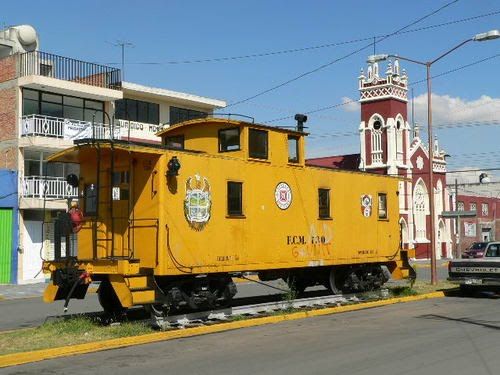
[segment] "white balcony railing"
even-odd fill
[[[96,123],[92,126],[92,122],[78,120],[39,115],[34,114],[22,116],[21,121],[21,136],[41,136],[65,139],[66,140],[71,140],[87,138],[102,139],[110,139],[111,129],[109,125],[105,125],[100,123]],[[114,130],[114,139],[120,139],[120,130],[117,126]]]
[[[78,197],[78,189],[69,185],[63,177],[55,177],[33,176],[25,176],[22,181],[23,187],[22,196],[26,198],[36,198],[41,199],[45,198],[56,199],[61,199]]]

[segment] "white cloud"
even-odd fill
[[[347,112],[359,112],[360,110],[360,105],[358,101],[354,99],[352,99],[348,97],[342,97],[343,109]]]
[[[494,98],[484,95],[474,100],[468,100],[448,95],[444,95],[432,94],[432,101],[433,122],[435,125],[461,122],[480,121],[497,120],[500,109],[500,98]],[[422,94],[414,98],[415,114],[415,122],[421,124],[427,124],[427,94]],[[360,112],[360,106],[357,101],[348,97],[342,97],[342,103],[347,103],[342,107],[345,112]],[[411,102],[408,102],[408,116],[411,112]]]
[[[494,98],[484,95],[477,99],[473,100],[466,100],[459,97],[452,97],[448,95],[442,95],[432,94],[432,106],[433,124],[437,125],[442,124],[448,124],[460,122],[481,121],[486,121],[498,119],[498,114],[500,111],[500,98]],[[416,123],[427,124],[427,94],[422,94],[414,98],[415,118]],[[408,106],[408,111],[411,112],[411,104],[409,101]]]

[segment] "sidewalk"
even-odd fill
[[[14,299],[34,297],[41,297],[47,285],[44,281],[39,283],[29,284],[6,284],[0,285],[0,300],[5,299]]]

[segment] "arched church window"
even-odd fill
[[[403,130],[401,118],[396,121],[396,149],[397,159],[399,162],[403,162]]]
[[[429,207],[427,190],[422,180],[420,180],[416,185],[414,191],[413,199],[414,213],[414,217],[416,240],[422,240],[426,239],[426,217]]]
[[[442,184],[440,180],[437,181],[435,192],[435,213],[436,215],[440,215],[443,210],[443,188]]]
[[[375,118],[372,125],[373,126],[372,135],[372,163],[382,163],[383,159],[382,158],[383,154],[382,145],[382,122],[380,118]]]

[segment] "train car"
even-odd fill
[[[44,270],[52,275],[44,296],[46,302],[84,298],[90,281],[100,281],[98,295],[105,312],[116,313],[136,305],[146,305],[159,315],[166,309],[183,307],[200,308],[227,304],[237,292],[232,278],[244,272],[256,272],[262,281],[284,279],[299,292],[312,285],[324,285],[333,292],[371,290],[379,287],[391,276],[396,279],[407,277],[412,271],[400,246],[398,191],[398,178],[365,173],[312,167],[305,164],[305,133],[243,121],[214,118],[203,118],[180,123],[160,132],[162,143],[157,145],[117,140],[84,139],[75,142],[75,146],[51,156],[51,161],[79,163],[81,176],[68,175],[68,182],[79,189],[79,198],[66,213],[60,215],[55,222],[55,258],[44,262]]]

